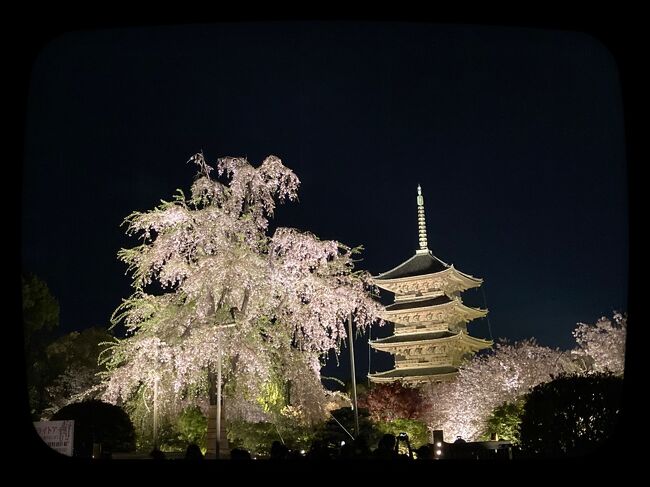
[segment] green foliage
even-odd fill
[[[227,434],[231,447],[236,448],[242,448],[246,450],[254,456],[266,457],[270,455],[270,450],[271,446],[274,441],[282,441],[288,449],[295,450],[308,449],[313,439],[313,433],[310,428],[293,423],[293,426],[288,423],[279,428],[275,424],[267,422],[251,423],[243,421],[232,421],[227,426]]]
[[[367,379],[363,377],[356,377],[356,382],[357,398],[364,398],[369,392],[369,387],[367,384]],[[344,382],[345,391],[348,396],[352,397],[353,393],[353,388],[351,379]]]
[[[103,452],[130,452],[135,450],[135,434],[133,426],[126,412],[119,407],[99,401],[94,400],[71,404],[62,408],[53,416],[51,420],[74,420],[74,456],[90,457],[92,455],[93,443],[101,443]]]
[[[190,443],[195,443],[201,447],[205,444],[207,433],[207,418],[197,406],[191,406],[186,408],[176,418],[169,416],[162,416],[158,432],[160,449],[164,451],[185,451],[187,447]],[[140,437],[139,447],[146,451],[153,448],[153,429],[151,424],[146,430],[148,437]]]
[[[195,443],[200,446],[204,446],[207,433],[207,418],[198,406],[188,406],[181,410],[175,407],[165,407],[161,404],[158,420],[158,441],[160,449],[166,451],[185,451],[189,443]],[[154,448],[153,405],[151,399],[145,400],[146,393],[143,386],[126,402],[125,408],[133,424],[135,432],[136,447],[138,451],[149,451]]]
[[[286,400],[286,386],[283,386],[280,380],[274,380],[266,383],[263,389],[263,394],[257,398],[257,402],[262,406],[263,410],[267,413],[279,413],[281,409],[285,406]]]
[[[482,439],[489,440],[495,435],[498,439],[512,442],[514,444],[520,444],[520,428],[525,402],[525,396],[516,401],[504,403],[494,409],[494,410],[487,420],[485,432]]]
[[[265,384],[262,395],[256,399],[270,418],[269,422],[247,423],[239,422],[233,429],[229,429],[229,435],[240,448],[244,448],[259,456],[266,456],[270,451],[270,447],[273,441],[280,441],[290,450],[297,450],[308,449],[314,437],[314,431],[307,418],[303,415],[300,407],[290,405],[291,381],[286,381],[282,376],[281,371],[275,370],[274,378]]]
[[[135,431],[136,447],[137,451],[150,451],[153,447],[153,412],[143,399],[143,391],[141,390],[135,394],[125,403],[124,407],[132,422]]]
[[[550,382],[539,385],[532,390],[527,398],[521,424],[521,446],[529,454],[553,457],[562,456],[580,456],[590,454],[614,440],[621,415],[623,379],[606,373],[588,376],[562,376]]]
[[[377,429],[383,434],[392,434],[396,436],[403,432],[408,434],[411,447],[415,449],[421,446],[429,443],[430,434],[425,423],[421,421],[409,419],[400,419],[402,418],[389,421],[380,421],[376,423]]]
[[[314,439],[314,428],[303,424],[286,417],[284,420],[276,424],[278,430],[286,447],[290,450],[308,450]]]
[[[207,433],[207,418],[197,406],[191,406],[182,411],[177,422],[177,427],[180,440],[186,444],[195,443],[198,445],[204,445]]]
[[[253,423],[244,421],[232,421],[227,424],[228,437],[232,447],[242,448],[257,456],[269,456],[271,444],[275,441],[280,441],[290,450],[297,450],[308,449],[314,437],[314,430],[300,414],[294,414],[300,410],[286,404],[289,393],[289,384],[285,384],[281,379],[271,380],[265,387],[263,395],[257,398],[257,402],[262,405],[265,412],[269,415],[270,421]]]

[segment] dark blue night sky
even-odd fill
[[[257,165],[270,153],[278,156],[301,178],[300,201],[278,207],[274,223],[311,231],[322,238],[365,247],[359,267],[377,275],[412,256],[417,246],[416,185],[423,185],[430,248],[434,254],[464,272],[484,279],[485,297],[479,289],[464,293],[467,304],[489,308],[492,337],[516,340],[534,336],[543,345],[571,349],[575,322],[593,322],[615,310],[627,310],[628,264],[627,173],[621,96],[616,63],[606,48],[587,34],[546,30],[420,24],[418,23],[237,23],[200,26],[127,28],[67,33],[48,44],[34,63],[28,103],[22,199],[22,267],[44,279],[60,302],[62,332],[108,324],[111,313],[130,292],[130,280],[115,253],[138,242],[125,236],[120,223],[132,210],[148,210],[179,188],[188,189],[196,170],[185,161],[200,149],[213,163],[220,156],[244,156]],[[368,364],[367,334],[356,341],[358,375],[366,375]],[[468,328],[475,336],[490,337],[487,320],[476,320]],[[389,368],[390,356],[373,351],[372,371]],[[347,376],[348,352],[343,350],[340,371],[331,362],[325,374]],[[373,330],[373,336],[390,334],[386,328]]]

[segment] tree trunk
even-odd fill
[[[242,315],[245,313],[247,305],[249,300],[250,294],[250,289],[248,288],[246,288],[244,294],[243,300],[241,308],[241,313]]]

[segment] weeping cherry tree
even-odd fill
[[[269,237],[268,226],[277,202],[297,199],[298,177],[275,156],[268,156],[257,169],[242,158],[219,158],[215,177],[201,152],[190,159],[199,169],[188,199],[180,189],[174,197],[148,212],[134,212],[125,219],[127,234],[139,236],[141,244],[117,253],[132,274],[134,293],[117,308],[111,322],[124,324],[128,336],[109,345],[103,357],[108,367],[103,384],[103,399],[115,403],[139,400],[156,414],[175,414],[189,405],[215,404],[223,391],[227,418],[259,420],[265,415],[259,399],[278,377],[290,383],[292,412],[300,411],[300,418],[309,423],[323,418],[328,396],[319,379],[323,359],[330,350],[338,351],[347,334],[344,321],[351,312],[360,330],[379,318],[380,306],[371,298],[373,289],[367,272],[354,270],[354,254],[360,250],[334,241],[322,241],[310,233],[279,227]]]

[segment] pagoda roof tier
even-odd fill
[[[394,335],[384,338],[372,340],[368,343],[375,344],[386,344],[410,342],[419,341],[417,342],[433,340],[455,336],[456,334],[445,330],[445,331],[406,334]]]
[[[469,307],[463,304],[459,298],[451,299],[440,304],[433,304],[438,298],[431,300],[426,300],[415,302],[397,303],[389,306],[381,313],[381,317],[387,321],[407,325],[414,323],[438,322],[457,323],[465,323],[477,318],[483,317],[487,315],[487,310]],[[419,305],[414,306],[414,303],[419,303]]]
[[[453,379],[457,374],[458,370],[456,367],[444,366],[424,367],[404,369],[394,369],[387,371],[367,375],[372,382],[381,383],[392,382],[398,380],[403,380],[409,382],[425,382],[434,380],[439,381]]]
[[[455,334],[450,332],[424,333],[400,335],[394,335],[387,338],[375,340],[369,342],[370,346],[375,349],[391,353],[397,353],[401,350],[405,350],[414,347],[421,347],[427,345],[439,345],[448,342],[456,342],[463,349],[470,350],[475,352],[492,346],[493,341],[477,338],[461,331]]]
[[[407,309],[411,309],[435,306],[448,303],[453,300],[446,295],[442,295],[432,298],[428,298],[410,301],[401,301],[385,307],[385,311],[391,311]]]
[[[411,258],[388,271],[372,277],[376,280],[386,280],[417,276],[437,273],[445,270],[450,266],[433,255],[431,251],[427,250],[423,251],[418,251]]]
[[[398,277],[395,277],[401,273],[396,273],[394,269],[383,274],[372,277],[374,283],[379,287],[397,295],[423,293],[430,292],[433,290],[441,290],[449,294],[456,291],[464,291],[468,289],[480,286],[483,280],[464,273],[456,269],[453,264],[449,265],[445,265],[442,269],[438,270],[432,265],[427,269],[431,272],[424,272],[415,274],[407,273]],[[419,257],[424,254],[417,255],[414,257]],[[410,259],[402,265],[409,263]]]

